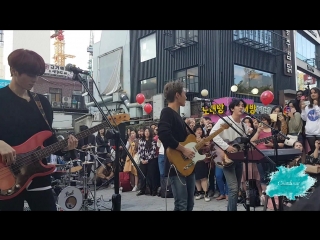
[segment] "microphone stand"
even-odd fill
[[[140,174],[143,179],[145,179],[145,176],[141,170],[137,165],[120,137],[120,132],[116,130],[110,122],[106,115],[91,92],[90,91],[87,85],[86,80],[82,78],[78,72],[74,72],[73,80],[78,80],[83,86],[86,90],[86,91],[92,99],[94,101],[95,105],[104,118],[105,120],[108,124],[110,129],[107,130],[106,134],[106,138],[115,140],[115,156],[114,183],[114,193],[112,197],[112,211],[121,211],[121,196],[119,193],[119,173],[120,151],[120,144],[129,157],[131,161],[134,165],[137,170]],[[109,115],[111,115],[109,111],[108,110]]]
[[[279,134],[280,135],[285,139],[289,139],[289,137],[285,136],[281,131],[277,130],[271,126],[265,123],[264,123],[259,119],[251,114],[244,112],[244,113],[257,120],[258,122],[271,129],[271,131],[273,138],[273,145],[275,153],[275,161],[276,163],[272,162],[275,166],[277,162],[278,164],[278,142],[277,138]],[[281,196],[278,197],[279,201],[279,211],[283,211],[283,200],[282,202],[283,197]],[[275,202],[274,197],[271,198],[273,204],[274,210],[275,211],[277,211],[276,203]]]
[[[262,155],[264,156],[264,154],[251,143],[249,138],[248,136],[244,137],[240,137],[244,135],[242,134],[234,127],[233,127],[231,123],[230,123],[219,114],[216,110],[212,109],[215,114],[232,128],[235,132],[239,134],[241,141],[244,145],[244,157],[245,169],[246,187],[246,191],[245,189],[246,195],[246,200],[244,206],[246,210],[246,211],[250,211],[250,195],[248,170],[249,159],[248,156],[248,151],[250,147],[250,146],[254,148],[256,150]],[[273,161],[267,156],[265,156],[268,160],[269,161],[273,163]],[[219,104],[217,103],[213,100],[214,103]]]

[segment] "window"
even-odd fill
[[[141,62],[143,62],[151,59],[156,58],[156,33],[154,33],[140,40],[140,50]]]
[[[198,73],[198,67],[192,67],[194,68],[190,68],[177,71],[174,74],[174,79],[183,81],[185,85],[186,91],[189,92],[197,93],[199,92]]]
[[[257,88],[258,90],[258,95],[267,90],[273,91],[273,74],[257,70],[236,65],[234,65],[234,84],[238,86],[237,94],[250,95],[256,96],[251,93],[251,92],[253,88]]]
[[[271,47],[272,45],[272,33],[268,30],[234,30],[234,40],[243,39],[249,39],[254,41]]]
[[[175,38],[176,44],[183,43],[190,41],[198,42],[198,30],[176,30],[175,34]]]
[[[297,79],[297,90],[305,90],[305,89],[309,83],[309,88],[317,87],[317,82],[316,78],[313,77],[301,71],[297,70],[297,75],[296,73]]]
[[[49,88],[49,93],[51,96],[51,102],[57,102],[61,103],[62,101],[62,89],[58,88]]]
[[[308,63],[310,65],[314,67],[315,67],[315,57],[316,49],[315,44],[314,44],[308,40],[303,36],[299,33],[297,31],[296,38],[296,46],[297,50],[296,52],[297,58]]]
[[[147,101],[151,100],[153,96],[157,94],[157,82],[155,77],[153,78],[151,78],[140,81],[140,85],[141,93],[143,93]]]

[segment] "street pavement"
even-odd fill
[[[167,199],[156,196],[152,196],[146,195],[136,196],[137,192],[122,192],[121,195],[121,211],[173,211],[174,207],[174,202],[173,198],[167,198]],[[205,203],[204,199],[195,200],[194,211],[226,211],[227,207],[227,200],[222,200],[218,201],[211,197],[211,201]],[[112,197],[114,193],[114,189],[109,187],[104,189],[98,190],[96,194],[98,209],[102,211],[111,209],[112,205],[111,201],[108,202]],[[256,208],[251,208],[250,211],[262,211],[263,207],[260,206]],[[238,211],[246,211],[242,204],[238,204]]]

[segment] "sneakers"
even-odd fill
[[[132,192],[136,192],[137,190],[137,186],[134,186],[133,190],[132,188]]]
[[[220,196],[220,193],[217,191],[216,191],[213,196],[213,198],[216,198]]]
[[[204,200],[207,202],[208,202],[212,199],[209,197],[208,191],[204,196]]]
[[[204,198],[204,194],[201,192],[196,192],[195,197],[196,200],[200,200],[200,199]]]

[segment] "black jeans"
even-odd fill
[[[146,179],[143,180],[139,174],[140,187],[140,191],[145,193],[147,185],[149,187],[150,191],[151,194],[157,191],[157,190],[160,185],[160,175],[159,171],[158,162],[157,158],[155,158],[150,160],[149,161],[147,164],[144,164],[140,163],[139,166],[144,175],[145,175]]]
[[[23,211],[24,205],[24,200],[26,200],[32,212],[33,211],[57,211],[57,209],[52,189],[47,189],[49,190],[37,191],[25,191],[27,190],[22,191],[19,195],[11,199],[7,200],[0,200],[0,211]]]

